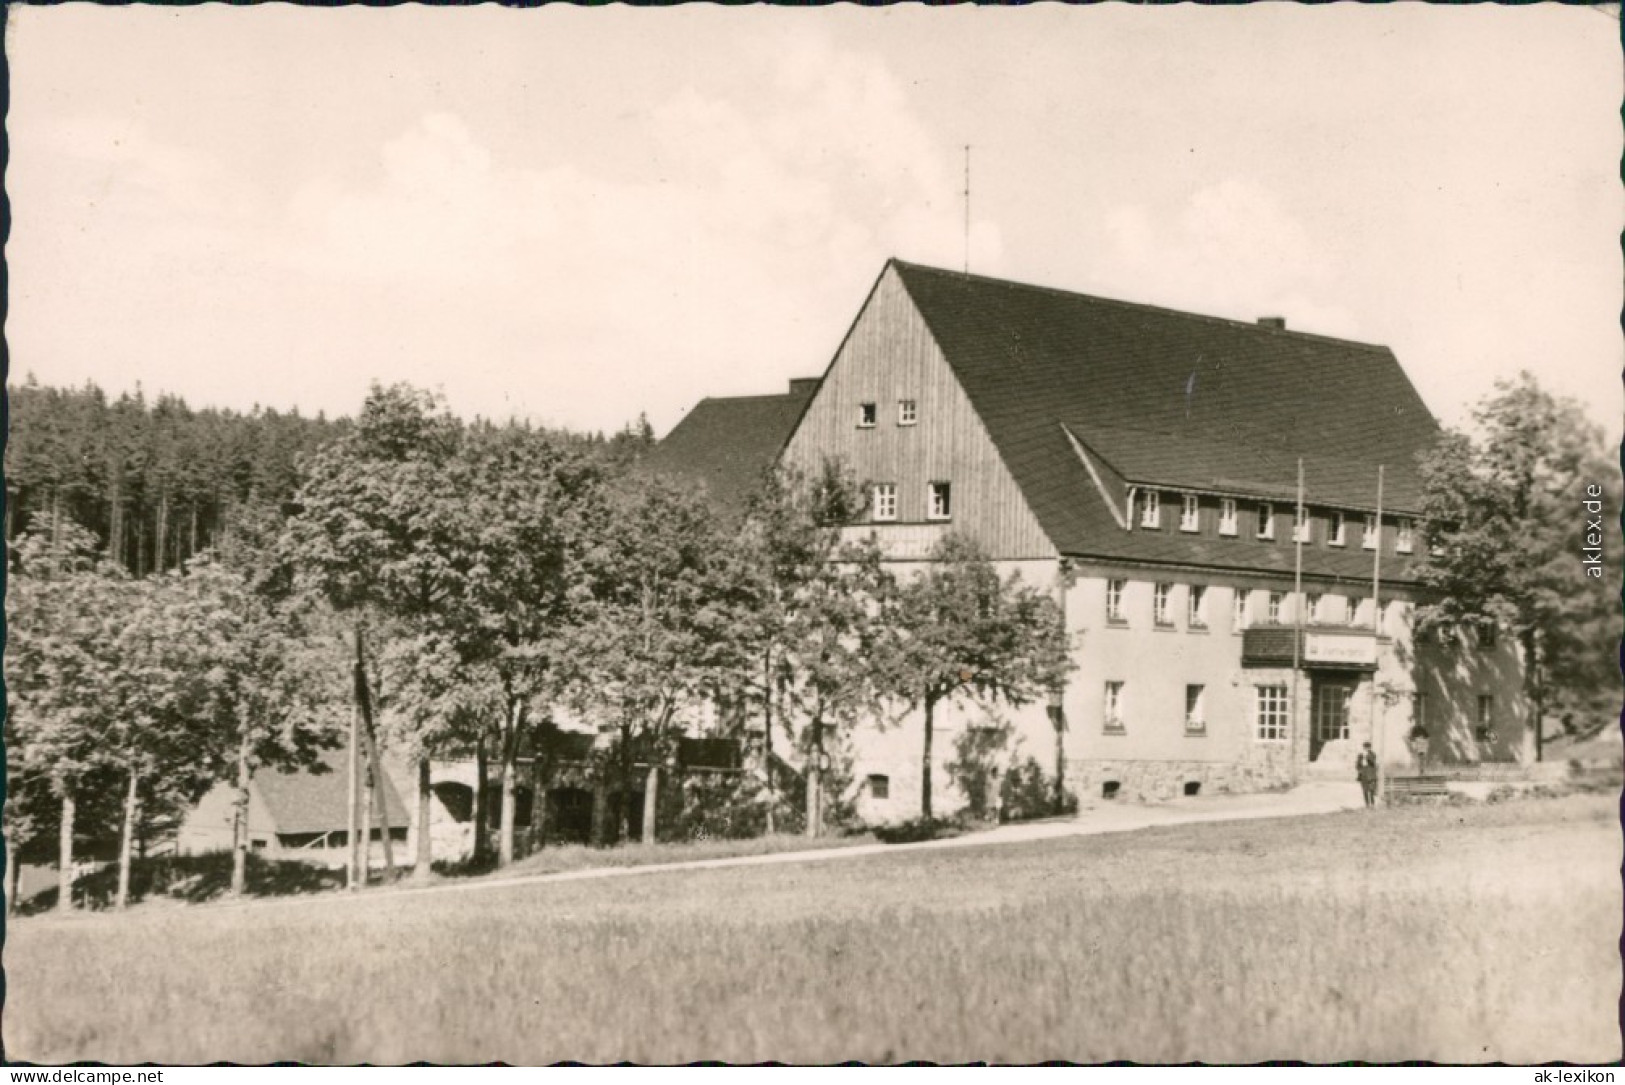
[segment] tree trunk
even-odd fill
[[[13,834],[8,832],[5,836],[5,846],[6,876],[5,885],[6,915],[14,915],[18,904],[18,893],[20,885],[20,871],[18,865],[18,848]]]
[[[531,764],[531,782],[532,804],[527,845],[528,853],[533,854],[545,847],[547,827],[547,801],[551,772],[551,752],[544,747],[545,737],[538,731]]]
[[[193,502],[190,511],[190,541],[188,553],[188,558],[195,556],[198,550],[199,538],[199,516],[197,504]]]
[[[430,758],[425,753],[418,758],[417,771],[417,838],[413,880],[420,883],[429,881],[432,869],[432,849],[431,826],[432,802],[432,774]]]
[[[921,816],[926,819],[933,817],[932,804],[932,754],[935,698],[928,694],[924,700],[924,714],[921,793],[922,797],[922,807]]]
[[[155,526],[154,563],[154,571],[161,574],[165,571],[165,565],[169,520],[169,503],[167,489],[161,493]]]
[[[591,842],[594,847],[603,847],[608,832],[609,804],[608,790],[602,779],[594,782],[592,816],[590,834]]]
[[[132,769],[129,775],[129,783],[125,802],[123,823],[121,835],[119,869],[116,902],[116,909],[122,911],[126,909],[129,900],[132,848],[139,798],[140,774]]]
[[[807,767],[806,820],[806,836],[816,838],[822,835],[822,773],[823,741],[821,721],[814,721],[812,726],[813,730],[813,744]]]
[[[1530,723],[1534,730],[1534,753],[1536,762],[1543,761],[1543,748],[1544,680],[1538,669],[1539,665],[1537,655],[1538,643],[1533,629],[1524,631],[1522,635],[1525,673],[1527,677],[1526,687],[1530,697],[1531,718]]]
[[[516,699],[510,704],[507,732],[502,738],[500,771],[501,791],[501,805],[498,865],[505,868],[514,861],[516,806],[516,757],[518,740],[524,709],[522,702]]]
[[[623,727],[621,766],[621,794],[619,836],[618,842],[623,843],[630,842],[633,817],[634,794],[632,786],[632,774],[634,765],[630,731]]]
[[[237,795],[234,803],[235,807],[233,830],[233,863],[230,894],[234,897],[242,897],[246,892],[246,876],[247,856],[250,845],[250,831],[249,822],[251,773],[250,768],[250,743],[246,725],[240,740],[237,761]]]
[[[488,824],[489,812],[487,807],[486,784],[487,771],[486,740],[487,736],[483,732],[476,741],[475,757],[476,779],[473,800],[474,836],[474,857],[476,861],[482,860],[488,852]]]
[[[1052,720],[1055,732],[1055,780],[1053,792],[1054,814],[1061,814],[1065,806],[1065,785],[1064,716],[1060,707],[1053,708],[1055,714]]]
[[[660,773],[658,761],[652,758],[646,778],[642,823],[642,843],[653,844],[657,842],[657,814]]]
[[[769,800],[766,806],[765,830],[771,836],[776,830],[776,800],[777,796],[773,771],[773,699],[774,690],[772,678],[771,651],[764,653],[763,689],[764,693],[764,720],[763,761],[765,784]]]
[[[73,849],[75,802],[71,793],[65,793],[61,800],[61,816],[59,834],[58,880],[58,897],[56,910],[61,913],[70,913],[73,909],[72,889],[73,885]]]
[[[365,831],[360,759],[359,724],[359,708],[353,705],[349,735],[348,758],[348,801],[347,824],[348,868],[348,888],[352,891],[361,891],[365,886],[366,878],[363,864],[362,839]]]

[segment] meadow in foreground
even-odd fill
[[[1620,841],[1614,798],[1577,798],[1188,826],[1110,836],[544,885],[490,885],[415,895],[187,908],[14,924],[6,947],[8,1056],[35,1061],[583,1062],[792,1061],[1269,1060],[1605,1061],[1619,1058]]]

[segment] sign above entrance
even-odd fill
[[[1350,633],[1321,633],[1309,632],[1305,634],[1303,660],[1306,666],[1323,665],[1374,669],[1376,665],[1376,640],[1375,636]]]

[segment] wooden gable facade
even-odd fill
[[[950,528],[976,539],[991,553],[1006,559],[1054,559],[1058,553],[1031,510],[895,268],[888,263],[843,341],[783,454],[783,463],[813,473],[825,459],[839,457],[871,491],[875,484],[895,485],[896,519],[876,523],[872,506],[869,521],[889,556],[900,559],[924,558],[937,538]],[[951,503],[947,520],[930,518],[929,496],[932,483],[948,483]],[[872,420],[864,416],[865,404],[872,408]]]

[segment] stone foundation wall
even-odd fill
[[[1105,799],[1104,787],[1110,780],[1118,783],[1115,801],[1158,802],[1183,797],[1188,784],[1199,785],[1198,795],[1228,794],[1258,792],[1287,786],[1291,783],[1290,770],[1283,759],[1279,761],[1262,759],[1245,762],[1172,761],[1092,761],[1069,765],[1067,774],[1069,786],[1084,804]]]

